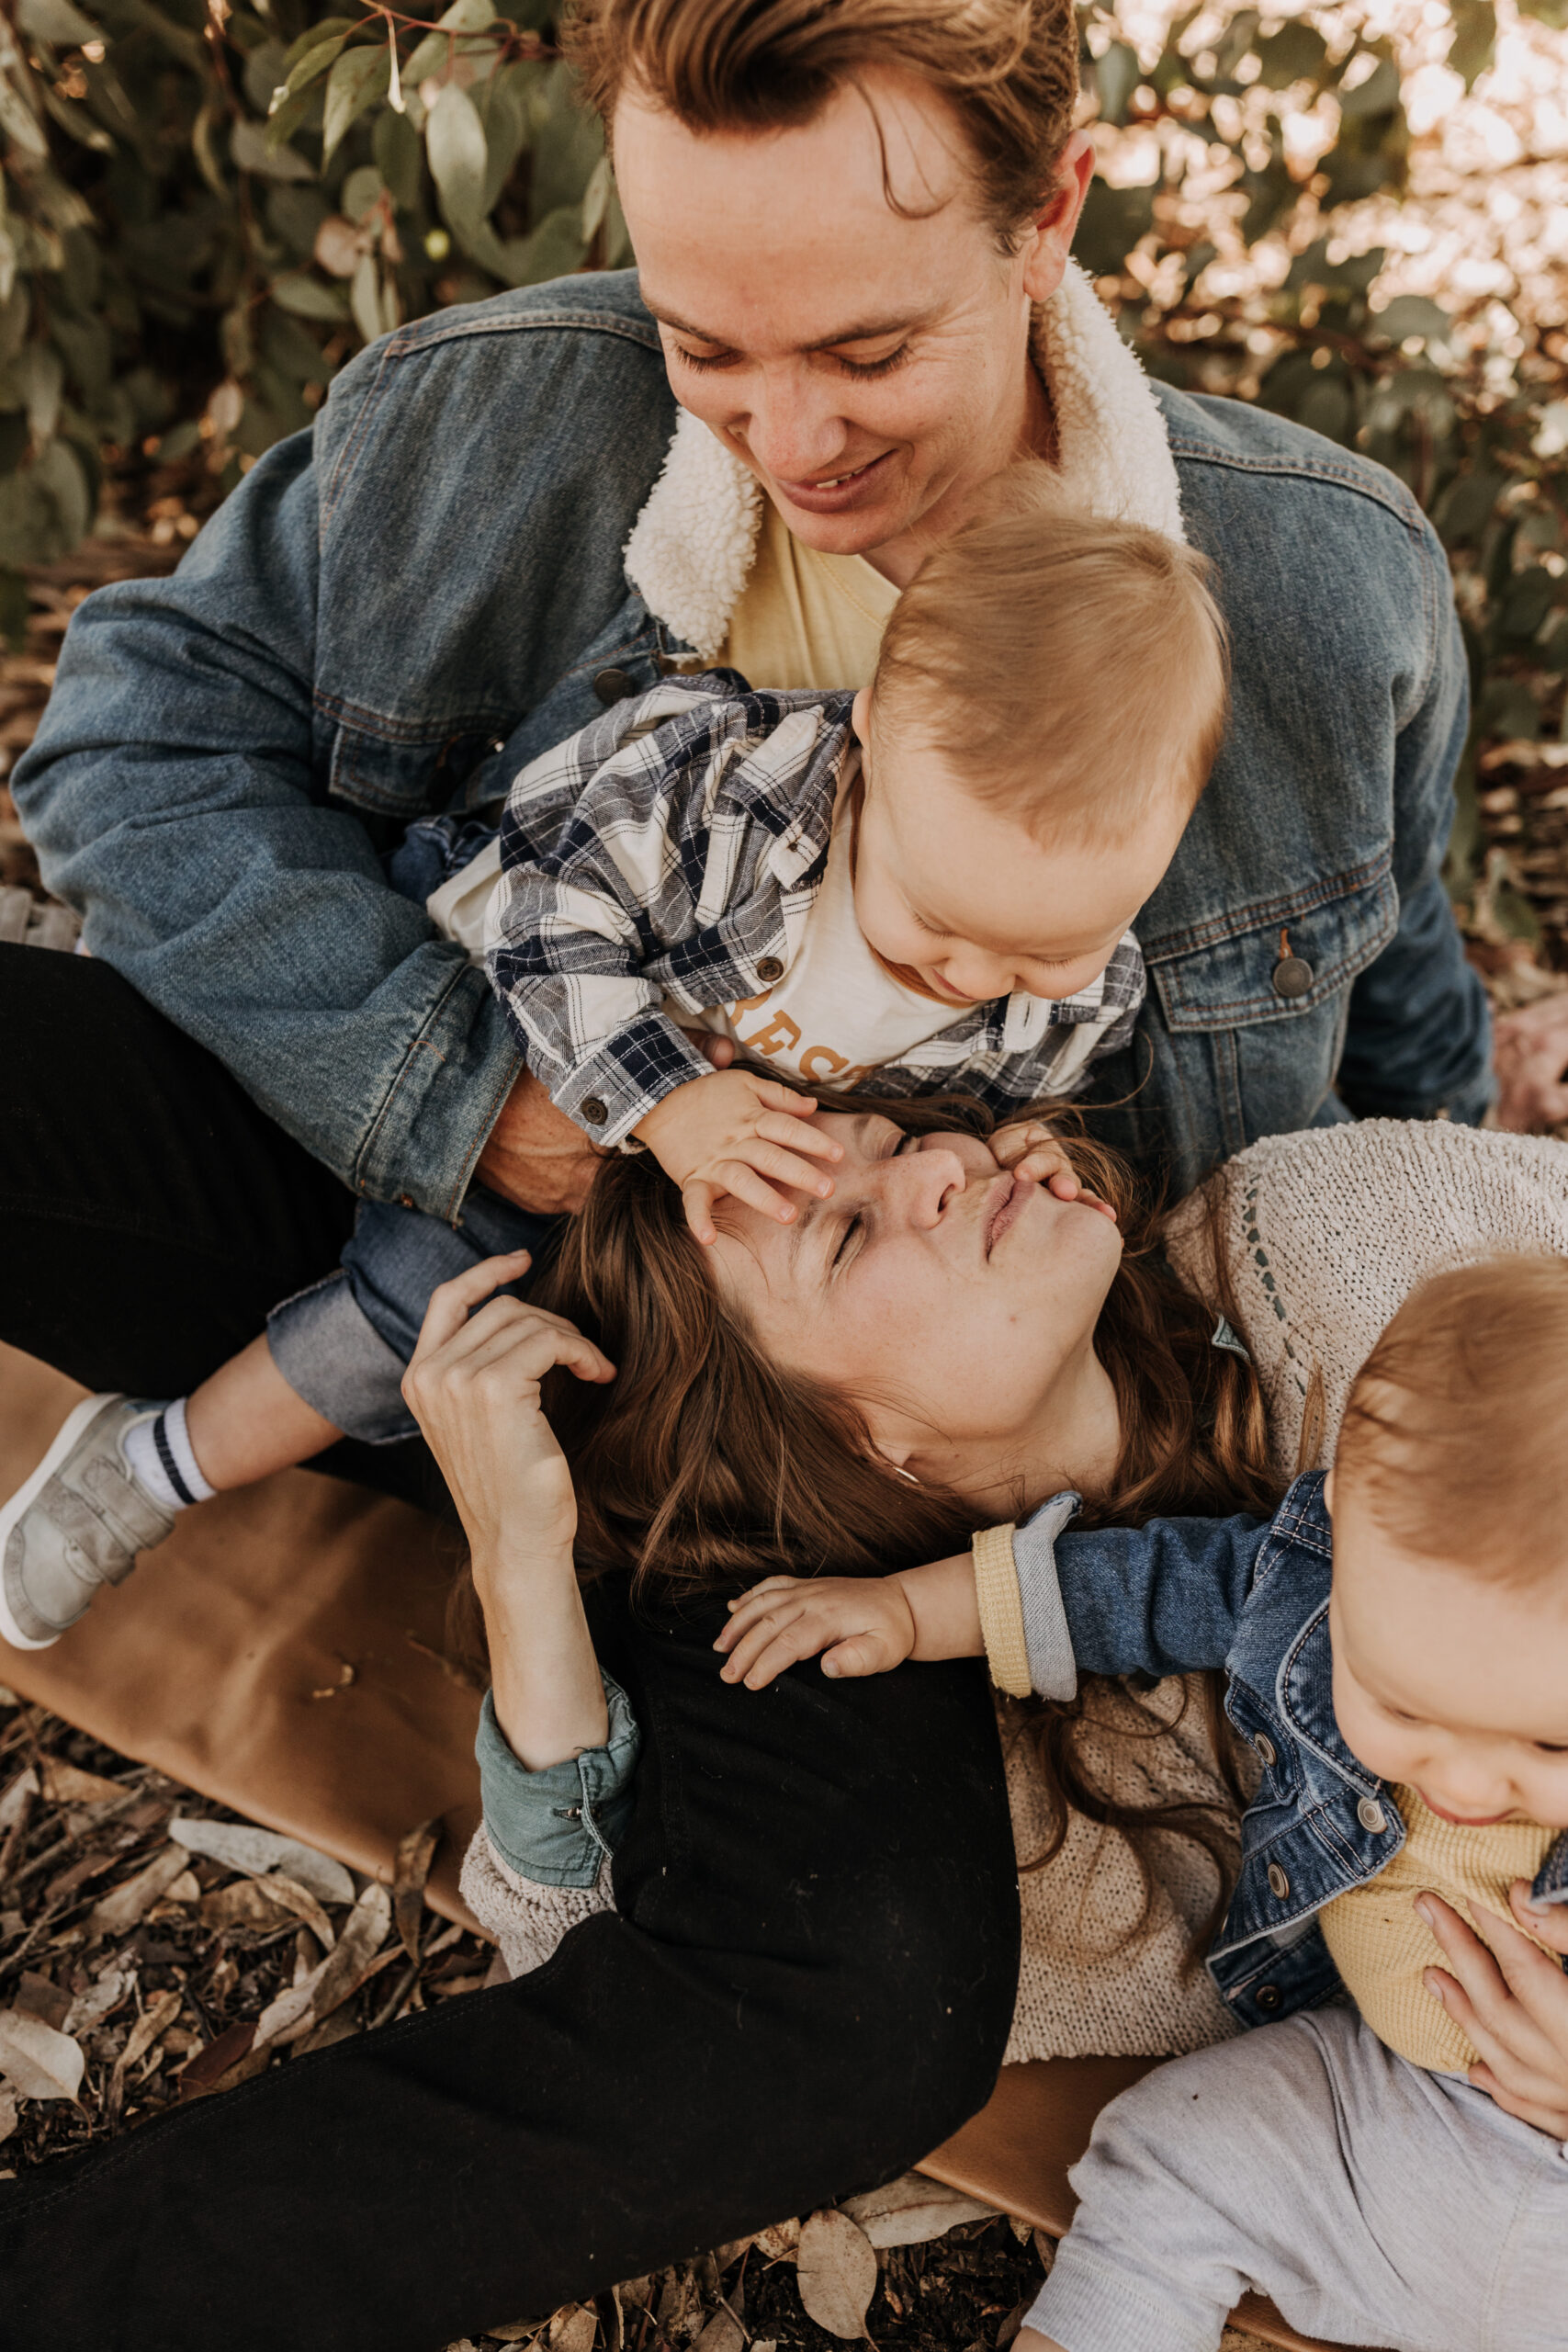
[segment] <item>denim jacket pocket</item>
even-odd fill
[[[1399,902],[1388,851],[1357,869],[1318,881],[1272,900],[1260,901],[1144,948],[1168,1027],[1175,1033],[1239,1028],[1303,1019],[1341,996],[1392,940],[1399,923]]]
[[[378,719],[374,713],[341,707],[320,714],[332,727],[328,797],[371,816],[385,816],[403,822],[455,805],[471,772],[485,759],[502,751],[511,722],[474,713],[417,724]]]
[[[1178,1069],[1162,1086],[1168,1110],[1179,1100],[1195,1104],[1196,1129],[1173,1136],[1183,1183],[1199,1181],[1215,1151],[1232,1154],[1269,1133],[1284,1132],[1345,1115],[1333,1094],[1349,1019],[1352,985],[1394,938],[1399,922],[1399,900],[1386,849],[1361,865],[1143,944],[1152,989],[1167,1033],[1157,1050]]]

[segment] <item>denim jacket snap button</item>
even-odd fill
[[[1270,1984],[1258,1987],[1254,1996],[1256,2007],[1267,2012],[1271,2012],[1279,2007],[1281,1997],[1278,1987]]]
[[[633,695],[637,690],[635,681],[627,672],[618,667],[608,667],[598,673],[592,682],[594,694],[604,706],[609,707]]]
[[[1270,1892],[1278,1901],[1284,1901],[1290,1894],[1290,1880],[1284,1869],[1278,1862],[1272,1862],[1268,1866],[1267,1878]]]
[[[1265,1769],[1272,1768],[1276,1760],[1276,1750],[1274,1745],[1266,1733],[1258,1732],[1253,1737],[1254,1747]]]
[[[1282,957],[1274,967],[1272,980],[1274,990],[1280,998],[1292,999],[1303,996],[1313,985],[1314,968],[1305,959],[1294,955]]]
[[[760,980],[772,984],[782,977],[784,967],[782,959],[770,956],[760,959],[756,967]]]
[[[608,1115],[606,1104],[599,1098],[588,1098],[580,1105],[581,1114],[584,1121],[592,1125],[604,1125]]]
[[[1387,1815],[1380,1803],[1372,1797],[1363,1797],[1358,1802],[1357,1815],[1361,1826],[1372,1834],[1382,1834],[1387,1827]]]

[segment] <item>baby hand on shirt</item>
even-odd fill
[[[823,1672],[831,1678],[861,1676],[888,1671],[912,1655],[918,1636],[915,1611],[897,1575],[883,1577],[795,1578],[780,1575],[766,1578],[729,1604],[730,1621],[715,1642],[714,1648],[728,1653],[720,1679],[760,1690],[788,1668],[821,1652]]]
[[[1094,1207],[1115,1222],[1116,1213],[1107,1202],[1080,1183],[1066,1148],[1048,1125],[1035,1120],[1023,1120],[1001,1125],[990,1136],[990,1148],[1001,1168],[1045,1185],[1058,1200],[1079,1202]]]
[[[728,1193],[784,1224],[794,1221],[799,1211],[787,1188],[825,1198],[833,1193],[833,1181],[817,1162],[840,1160],[843,1148],[808,1123],[818,1102],[749,1069],[734,1068],[676,1087],[634,1130],[682,1191],[688,1225],[698,1241],[707,1247],[717,1238],[712,1215],[716,1202]]]

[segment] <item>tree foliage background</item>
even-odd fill
[[[17,632],[27,607],[22,567],[62,559],[95,523],[183,539],[276,438],[308,425],[336,369],[367,342],[434,308],[631,257],[598,126],[579,108],[552,42],[554,0],[457,0],[436,20],[381,6],[325,15],[317,0],[0,0],[0,628]],[[1530,756],[1549,773],[1568,734],[1568,0],[1348,0],[1273,15],[1227,0],[1183,10],[1169,0],[1088,0],[1080,9],[1086,119],[1099,123],[1100,166],[1077,249],[1152,371],[1179,383],[1257,400],[1391,466],[1413,485],[1450,549],[1474,664],[1478,744],[1549,746]],[[1456,842],[1456,879],[1487,888],[1473,804]],[[1505,880],[1494,894],[1506,929],[1530,923]]]

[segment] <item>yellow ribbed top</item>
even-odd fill
[[[973,1539],[972,1551],[976,1597],[988,1668],[994,1685],[1015,1697],[1029,1696],[1032,1687],[1019,1582],[1012,1549],[1013,1522],[979,1532]]]
[[[1424,1986],[1424,1971],[1450,1966],[1438,1942],[1414,1910],[1414,1897],[1424,1890],[1441,1896],[1489,1942],[1487,1909],[1512,1920],[1508,1889],[1516,1878],[1533,1879],[1557,1833],[1531,1823],[1504,1823],[1474,1828],[1446,1822],[1429,1811],[1415,1790],[1400,1785],[1392,1792],[1408,1832],[1403,1849],[1378,1876],[1336,1897],[1319,1915],[1328,1949],[1363,2017],[1387,2046],[1412,2063],[1437,2072],[1466,2073],[1479,2057],[1468,2038]]]
[[[729,620],[728,639],[717,660],[740,671],[753,686],[777,690],[819,686],[858,689],[870,684],[879,653],[883,630],[899,592],[863,557],[828,555],[795,538],[772,502],[765,500],[755,560]]]

